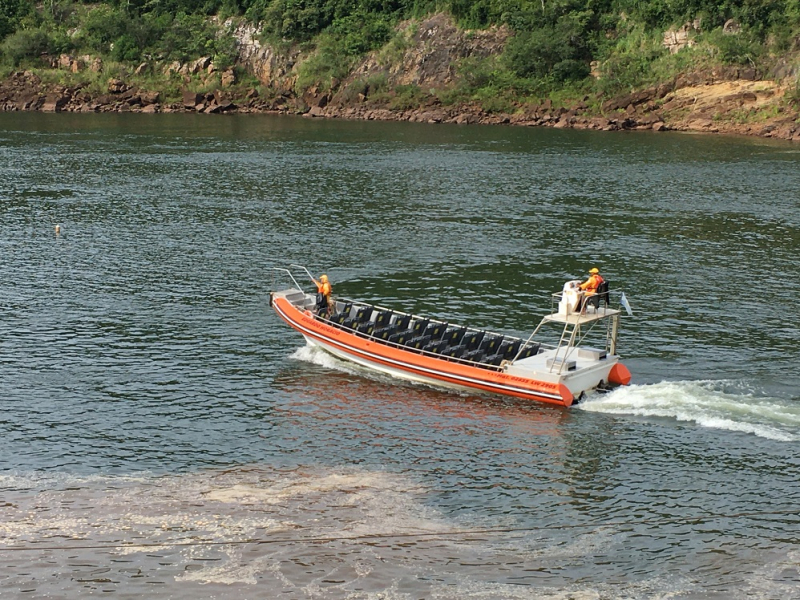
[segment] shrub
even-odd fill
[[[553,78],[559,82],[574,81],[586,78],[590,73],[589,65],[584,61],[572,59],[565,59],[553,65],[552,72]]]
[[[139,60],[141,56],[141,50],[133,37],[129,34],[124,34],[114,42],[112,46],[111,57],[115,60],[122,62],[134,62]]]
[[[658,77],[669,78],[662,66],[665,60],[674,65],[681,64],[685,70],[691,70],[691,64],[694,59],[691,49],[686,49],[675,55],[670,55],[662,45],[659,37],[646,31],[644,27],[639,26],[632,29],[604,49],[604,54],[599,56],[601,64],[601,77],[594,85],[608,95],[637,88],[654,82]]]
[[[417,85],[411,84],[409,85],[399,85],[394,88],[394,96],[390,102],[390,108],[394,110],[406,110],[418,107],[422,104],[427,95]]]
[[[0,0],[0,41],[4,38],[15,31],[18,25],[20,20],[29,10],[31,5],[23,0]]]
[[[296,91],[301,92],[313,85],[319,84],[325,89],[331,89],[334,79],[343,79],[349,72],[353,63],[353,58],[341,49],[341,41],[328,34],[323,34],[318,39],[318,44],[315,52],[307,59],[298,66],[297,71]]]
[[[78,33],[77,40],[85,49],[98,53],[108,52],[112,43],[120,38],[128,32],[130,19],[126,13],[120,9],[115,9],[108,5],[102,4],[88,12]]]
[[[505,52],[505,60],[509,69],[520,77],[544,78],[550,76],[557,81],[566,81],[585,78],[589,73],[588,63],[591,57],[580,20],[572,16],[561,18],[554,26],[546,25],[532,31],[518,33],[508,43]]]
[[[792,106],[796,109],[800,109],[800,78],[795,83],[793,87],[789,88],[785,94],[785,99],[788,104]]]
[[[4,55],[13,65],[19,65],[23,60],[33,58],[38,58],[43,54],[49,54],[57,52],[57,45],[48,31],[42,28],[19,30],[6,38],[3,44],[2,49]]]
[[[514,99],[507,94],[501,91],[485,88],[480,90],[475,94],[474,98],[480,105],[483,110],[488,113],[513,113],[516,109]]]
[[[152,44],[151,50],[166,59],[184,62],[200,56],[219,54],[229,59],[232,42],[229,35],[220,37],[218,27],[200,14],[191,14],[180,13],[169,22],[159,22],[164,29],[160,38]]]
[[[393,28],[393,24],[388,17],[362,12],[358,12],[351,15],[335,20],[329,28],[329,32],[341,40],[341,47],[344,52],[351,56],[361,55],[383,45],[389,38]]]
[[[494,2],[491,0],[449,0],[447,5],[450,12],[461,26],[467,28],[481,28],[498,21],[499,15],[497,11],[502,8],[502,4]]]
[[[762,48],[760,44],[752,32],[745,30],[737,34],[724,34],[721,29],[716,29],[706,36],[709,42],[718,48],[719,53],[718,57],[724,64],[755,64],[761,54]]]

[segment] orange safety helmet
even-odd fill
[[[600,271],[596,268],[591,268],[589,271],[590,274],[598,274],[599,272]]]
[[[325,283],[326,282],[328,281],[328,278],[326,274],[322,274],[320,278],[321,282]]]

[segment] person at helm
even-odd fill
[[[580,289],[584,291],[586,296],[590,296],[596,293],[597,289],[604,280],[600,274],[598,269],[593,267],[589,271],[590,276],[587,280],[579,285]]]
[[[578,309],[581,310],[586,306],[588,298],[596,294],[598,288],[604,281],[597,268],[595,266],[589,270],[589,278],[578,286],[584,292],[582,300],[579,303]]]
[[[323,309],[327,308],[330,311],[332,288],[327,275],[323,274],[318,282],[315,278],[313,280],[317,287],[317,309]]]

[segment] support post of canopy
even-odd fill
[[[521,345],[519,350],[512,360],[507,364],[513,364],[518,358],[524,350],[525,346],[527,346],[542,326],[545,321],[543,318],[531,334],[527,339],[524,344]]]
[[[611,320],[612,322],[612,327],[610,345],[610,352],[612,355],[616,355],[617,338],[618,332],[619,314],[612,316]]]

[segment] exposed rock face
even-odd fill
[[[208,69],[212,62],[211,56],[206,56],[200,58],[189,64],[188,71],[191,74],[197,74],[203,71]]]
[[[371,91],[367,86],[357,90],[351,86],[363,86],[362,82],[376,76],[385,76],[388,87],[392,88],[399,85],[414,85],[430,89],[446,87],[454,82],[460,60],[470,57],[483,58],[501,53],[511,33],[507,28],[502,27],[479,31],[460,31],[448,15],[438,14],[416,25],[410,22],[402,23],[398,32],[406,38],[401,56],[388,60],[379,52],[372,52],[339,87],[339,91],[331,99],[331,103],[337,105],[349,104],[353,97],[360,102],[367,100]]]
[[[235,77],[235,73],[233,69],[228,69],[222,73],[221,78],[221,85],[224,87],[229,87],[235,84],[236,79]]]
[[[733,19],[728,19],[723,26],[723,33],[730,35],[739,34],[741,31],[741,27],[739,23]]]
[[[294,76],[292,70],[299,57],[299,51],[293,50],[285,55],[276,53],[271,47],[262,45],[256,36],[258,32],[257,28],[251,24],[242,22],[231,31],[238,44],[238,62],[243,66],[265,85],[278,89],[291,90],[293,86]]]
[[[60,54],[57,58],[51,57],[49,59],[50,67],[70,71],[73,73],[78,73],[84,70],[88,67],[94,72],[99,72],[102,68],[102,59],[86,55],[79,57],[75,57],[65,54]]]
[[[480,31],[464,31],[457,28],[450,17],[444,14],[438,14],[419,24],[416,33],[409,35],[410,43],[403,55],[402,60],[390,66],[388,70],[390,83],[394,84],[436,86],[452,83],[459,60],[469,57],[484,57],[501,54],[510,35],[510,31],[504,27]],[[357,71],[365,74],[379,72],[385,70],[377,56],[373,55],[367,59]],[[408,29],[413,26],[408,22],[403,30],[407,35],[413,33]]]
[[[685,23],[683,26],[676,30],[669,30],[664,33],[663,40],[663,46],[669,49],[670,53],[674,54],[685,47],[690,47],[694,45],[694,34],[701,31],[701,23],[700,19],[695,19],[694,21]]]
[[[108,91],[113,94],[120,94],[125,92],[128,88],[126,84],[120,79],[113,78],[108,81]]]
[[[391,85],[407,85],[411,84],[438,87],[452,83],[459,60],[468,57],[485,57],[501,53],[510,34],[509,30],[503,27],[480,31],[464,31],[457,28],[450,17],[444,14],[437,14],[417,25],[411,22],[400,24],[399,33],[406,36],[407,42],[400,58],[394,57],[389,61],[378,52],[371,53],[340,86],[344,87],[351,81],[377,74],[386,74]],[[238,61],[264,84],[279,90],[292,90],[296,77],[295,68],[306,58],[297,50],[292,50],[286,55],[276,53],[271,47],[262,45],[256,37],[257,28],[249,24],[241,23],[232,32],[238,44]]]
[[[197,93],[184,90],[182,94],[183,100],[183,107],[190,110],[194,110],[197,106],[201,104],[203,97],[202,95]]]
[[[42,112],[59,112],[66,106],[70,99],[69,96],[62,94],[56,94],[47,96],[41,108]]]

